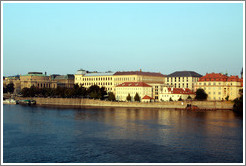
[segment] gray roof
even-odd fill
[[[86,73],[85,76],[110,76],[114,75],[115,72],[99,72],[95,73]]]
[[[169,77],[201,77],[203,76],[193,71],[177,71],[173,73],[172,73],[166,76]]]

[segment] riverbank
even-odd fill
[[[148,103],[138,102],[118,102],[106,101],[90,99],[72,98],[47,98],[29,97],[23,98],[25,97],[17,97],[14,99],[19,100],[27,100],[25,99],[35,100],[37,105],[51,105],[56,106],[54,105],[65,106],[85,106],[106,107],[118,107],[139,108],[144,108],[175,109],[185,109],[188,103],[189,104],[196,105],[201,109],[216,110],[214,109],[232,110],[234,104],[230,101],[182,101],[162,102],[152,102]]]

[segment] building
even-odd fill
[[[29,73],[25,75],[21,75],[20,77],[21,85],[21,89],[25,88],[29,88],[33,86],[35,87],[42,88],[56,88],[56,86],[55,81],[51,81],[49,76],[46,76],[48,75],[41,73],[43,72],[27,72]]]
[[[47,77],[46,73],[44,74],[41,72],[28,72],[28,74],[20,76],[21,89],[25,88],[29,88],[33,86],[35,87],[42,88],[57,88],[58,86],[61,87],[73,88],[74,86],[74,75],[69,74],[65,75],[61,75],[55,74],[48,76]]]
[[[164,84],[165,80],[165,75],[161,74],[162,73],[148,72],[142,72],[142,70],[138,71],[129,71],[119,72],[114,73],[114,86],[116,86],[123,83],[124,82],[143,82],[149,84]]]
[[[143,82],[125,82],[116,86],[116,93],[115,91],[116,100],[123,101],[125,101],[129,93],[131,97],[131,101],[134,101],[134,98],[135,96],[137,92],[140,98],[140,101],[142,101],[142,98],[147,95],[148,96],[152,98],[152,86],[149,85]]]
[[[74,86],[74,75],[70,74],[66,74],[68,75],[52,75],[51,74],[50,79],[56,83],[56,87],[57,87],[73,88]]]
[[[189,89],[187,88],[177,88],[163,87],[162,91],[160,92],[159,97],[160,101],[168,101],[172,100],[173,101],[177,101],[181,98],[182,100],[186,100],[190,98],[193,99],[195,98],[195,93]]]
[[[203,76],[193,71],[177,71],[175,72],[170,74],[165,77],[165,81],[166,85],[171,87],[178,88],[187,88],[192,90],[193,92],[195,89],[195,85],[199,78]]]
[[[14,85],[14,93],[19,93],[21,90],[21,84],[20,77],[21,76],[18,75],[14,76],[4,77],[3,82],[3,87],[6,87],[8,84],[13,83]]]
[[[233,100],[238,97],[240,96],[240,92],[243,88],[243,79],[241,79],[237,76],[230,76],[224,75],[220,73],[207,73],[206,75],[200,78],[199,79],[196,85],[196,89],[200,88],[205,90],[204,91],[208,94],[208,100],[225,100],[228,96],[228,100]]]
[[[81,69],[76,72],[75,77],[75,84],[82,86],[82,85],[86,88],[88,88],[93,85],[97,85],[100,87],[105,87],[106,91],[109,92],[114,92],[114,94],[116,90],[116,86],[121,84],[125,82],[144,82],[150,85],[159,83],[158,84],[162,83],[163,84],[165,80],[163,74],[159,73],[147,72],[138,71],[110,72],[112,71],[104,72],[91,72],[84,70]]]
[[[92,72],[86,71],[81,69],[76,72],[75,77],[74,83],[79,85],[80,86],[85,86],[83,87],[88,88],[93,85],[98,85],[100,87],[105,87],[105,90],[108,92],[112,92],[113,90],[114,85],[113,82],[113,78],[114,72],[109,71],[107,72]]]

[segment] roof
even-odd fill
[[[95,73],[87,73],[83,76],[110,76],[114,75],[114,72],[99,72]]]
[[[143,82],[125,82],[116,86],[117,87],[153,87]]]
[[[199,79],[199,81],[216,81],[231,82],[241,82],[241,79],[237,76],[229,76],[219,73],[207,73],[207,74]]]
[[[153,99],[153,98],[147,95],[146,95],[141,99]]]
[[[68,74],[66,75],[61,75],[57,76],[54,78],[55,80],[60,79],[74,79],[74,75]]]
[[[172,93],[173,94],[196,94],[194,92],[187,88],[168,88],[168,92]]]
[[[173,73],[172,73],[166,76],[169,77],[201,77],[203,76],[193,71],[177,71]]]
[[[139,75],[150,76],[154,76],[163,77],[166,76],[160,73],[150,72],[135,71],[127,71],[119,72],[119,71],[114,74],[115,75]]]

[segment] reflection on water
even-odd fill
[[[82,108],[34,107],[30,107],[18,105],[4,105],[3,113],[4,117],[3,125],[3,158],[5,163],[26,162],[46,162],[51,163],[58,162],[89,163],[173,163],[240,163],[243,159],[243,118],[236,116],[232,111],[203,111],[199,112],[156,109],[102,108]]]

